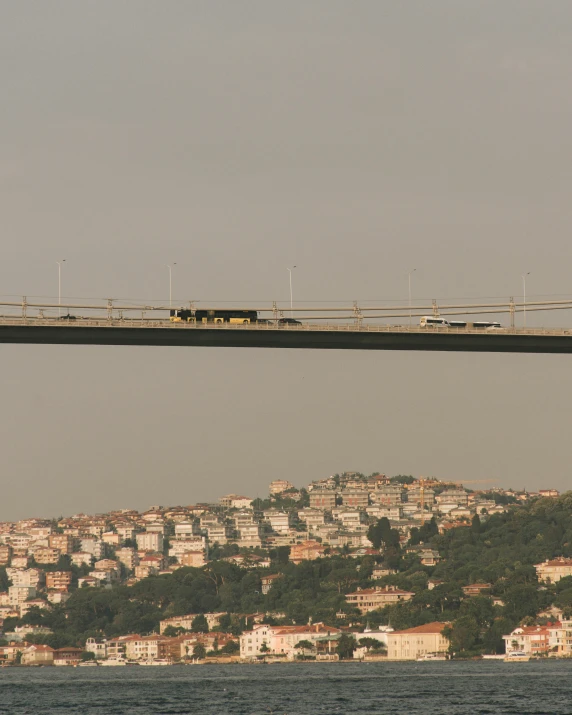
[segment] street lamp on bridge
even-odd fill
[[[523,290],[523,327],[526,327],[526,276],[530,275],[530,271],[526,273],[522,274]]]
[[[174,261],[173,264],[169,264],[165,266],[168,268],[169,274],[169,306],[171,309],[172,305],[172,267],[178,264]]]
[[[412,274],[416,271],[416,268],[415,268],[408,272],[408,285],[409,307],[409,326],[411,326],[412,320],[412,299],[411,282],[411,278]]]
[[[289,274],[290,296],[290,306],[291,308],[290,313],[290,317],[293,318],[293,299],[292,278],[292,270],[296,268],[297,267],[295,264],[294,266],[287,268]]]
[[[61,316],[61,272],[62,262],[63,264],[66,260],[67,259],[63,259],[60,261],[55,261],[58,266],[58,315]]]

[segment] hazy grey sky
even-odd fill
[[[167,299],[169,262],[178,261],[173,278],[176,301],[288,301],[288,266],[295,264],[295,301],[407,300],[407,273],[412,267],[415,300],[519,296],[522,272],[530,271],[526,297],[572,294],[572,93],[572,4],[567,0],[344,0],[74,1],[5,0],[0,6],[0,295],[56,296],[58,259],[65,258],[63,289],[65,297]],[[270,479],[286,477],[299,485],[344,469],[468,479],[492,479],[501,486],[569,488],[570,357],[191,349],[0,346],[2,476],[0,519],[210,500],[230,491],[264,496]],[[562,312],[551,322],[572,325],[572,316]],[[549,320],[529,314],[531,325]]]

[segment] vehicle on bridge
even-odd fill
[[[479,321],[447,320],[443,318],[434,316],[423,316],[420,320],[420,327],[433,328],[455,328],[466,329],[489,330],[493,330],[502,328],[500,322],[494,321]]]
[[[497,329],[502,328],[500,322],[494,321],[477,321],[473,322],[463,321],[449,321],[449,326],[453,327],[471,329],[481,329],[486,330]]]
[[[423,316],[420,320],[420,327],[449,327],[450,323],[445,319],[439,317],[429,316]]]
[[[255,323],[259,320],[257,311],[249,310],[233,310],[203,309],[195,310],[179,308],[170,310],[170,318],[171,322],[186,322],[217,323],[246,324]]]

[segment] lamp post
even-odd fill
[[[416,271],[416,268],[415,268],[408,272],[408,288],[409,294],[408,292],[409,298],[409,326],[411,326],[412,320],[412,305],[411,282],[411,278],[412,274]]]
[[[523,274],[522,273],[523,291],[523,327],[526,327],[526,276],[531,274],[528,272]]]
[[[61,316],[61,268],[62,264],[67,259],[63,259],[60,261],[55,261],[58,266],[58,315]]]
[[[287,269],[289,273],[290,296],[290,306],[291,308],[290,313],[290,317],[293,318],[293,299],[292,278],[292,270],[296,268],[296,265],[293,266],[288,268]]]
[[[178,264],[175,261],[173,264],[169,264],[165,266],[169,269],[169,303],[170,309],[172,306],[172,267]]]

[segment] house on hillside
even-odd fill
[[[561,557],[551,560],[547,560],[541,564],[534,565],[537,573],[538,580],[547,583],[557,583],[559,580],[568,576],[572,576],[572,559]]]
[[[385,586],[362,589],[358,588],[357,592],[351,593],[346,595],[346,602],[358,608],[362,614],[375,610],[394,603],[411,600],[415,594],[411,592],[404,591],[394,586]]]

